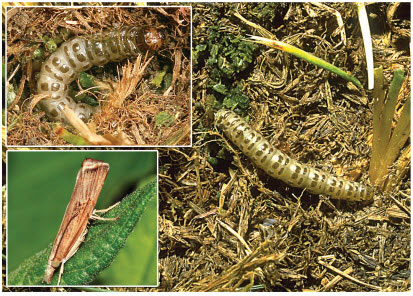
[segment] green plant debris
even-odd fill
[[[155,116],[155,126],[160,127],[165,126],[167,127],[172,126],[175,120],[173,116],[169,112],[165,111],[162,111]]]
[[[384,77],[382,67],[374,70],[375,76],[375,80],[373,94],[374,101],[373,122],[373,135],[372,154],[370,166],[370,179],[373,184],[380,185],[384,184],[388,169],[394,162],[399,154],[400,150],[404,145],[410,135],[410,96],[405,102],[399,119],[394,128],[393,133],[391,133],[392,122],[395,114],[397,101],[399,93],[405,78],[404,71],[400,69],[396,70],[386,99],[384,88]]]
[[[239,36],[235,36],[228,34],[223,35],[218,31],[216,27],[211,27],[209,31],[208,50],[209,48],[210,55],[206,63],[208,67],[212,69],[211,78],[214,80],[218,81],[223,78],[232,78],[247,68],[253,61],[253,53],[257,46],[245,41]]]
[[[95,77],[94,76],[84,72],[80,72],[79,75],[79,79],[80,85],[84,88],[88,88],[95,87],[96,85],[95,81]],[[95,91],[96,89],[92,90]]]
[[[205,44],[198,44],[193,51],[193,61],[194,65],[197,65],[198,61],[199,54],[207,49],[207,45]]]
[[[67,142],[73,145],[78,146],[90,145],[90,144],[87,140],[82,137],[78,135],[73,134],[68,131],[64,128],[59,125],[58,126],[55,130],[55,133]]]
[[[53,53],[54,52],[56,51],[57,47],[57,45],[55,41],[54,40],[47,37],[44,38],[45,44],[45,45],[48,51]]]
[[[117,221],[93,221],[91,225],[84,241],[72,258],[65,263],[64,270],[61,281],[61,285],[84,285],[92,281],[100,272],[111,264],[119,250],[124,246],[128,237],[135,227],[143,213],[149,200],[156,198],[157,192],[157,184],[156,177],[142,189],[137,190],[123,199],[120,204],[102,216],[108,218],[118,217]],[[52,242],[47,248],[27,259],[15,270],[9,274],[8,281],[8,285],[42,285],[42,280],[52,246]],[[57,269],[52,279],[52,286],[57,284],[59,270]]]
[[[226,95],[228,92],[228,90],[225,85],[221,84],[217,84],[213,86],[213,89],[217,92],[221,94]]]
[[[163,82],[164,80],[164,88],[162,89],[168,89],[170,86],[172,82],[172,77],[173,77],[172,73],[167,73],[165,76]]]
[[[241,109],[244,113],[249,107],[250,103],[249,97],[244,94],[243,93],[241,87],[237,86],[237,87],[231,89],[229,92],[228,96],[224,98],[223,104],[227,109],[231,109],[232,110],[237,107]]]
[[[69,95],[77,102],[82,102],[88,104],[92,106],[98,106],[99,104],[96,98],[92,96],[90,96],[90,93],[96,93],[99,91],[99,87],[97,85],[95,76],[92,75],[84,72],[79,73],[79,82],[80,86],[84,89],[87,89],[87,92],[80,92],[79,88],[77,86],[76,82],[71,83],[69,86]]]
[[[45,50],[41,47],[37,48],[33,53],[33,59],[40,60],[44,60],[45,56],[44,51]]]
[[[217,26],[212,26],[207,29],[207,37],[204,42],[195,46],[194,55],[194,65],[205,63],[206,68],[209,73],[207,83],[207,88],[212,89],[217,97],[218,101],[222,102],[229,94],[235,81],[239,81],[241,73],[247,69],[254,61],[254,52],[258,46],[242,39],[241,35],[233,35],[237,32],[230,32]]]
[[[208,157],[207,159],[208,163],[209,163],[214,166],[217,166],[219,162],[217,158],[215,157]]]
[[[158,73],[153,79],[150,83],[156,87],[158,88],[162,86],[161,85],[163,81],[166,74],[167,74],[168,66],[164,66],[163,70]]]
[[[84,93],[76,96],[81,102],[82,102],[92,106],[98,106],[99,104],[96,98],[92,97],[93,96],[88,96],[88,95]]]
[[[205,112],[208,113],[213,112],[214,106],[216,106],[217,102],[216,97],[214,95],[210,94],[211,95],[207,95],[205,105]]]
[[[237,12],[233,14],[247,24],[252,27],[256,29],[263,37],[255,36],[251,36],[249,41],[257,43],[266,45],[289,53],[297,57],[305,60],[326,70],[330,71],[347,80],[355,84],[357,87],[362,88],[362,86],[359,80],[346,72],[335,66],[315,56],[287,43],[276,40],[275,35],[268,31],[264,28],[246,19],[241,15]]]

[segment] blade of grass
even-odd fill
[[[383,178],[387,173],[389,165],[392,165],[404,143],[409,135],[404,133],[409,127],[405,125],[410,123],[410,115],[407,119],[404,115],[402,121],[399,120],[399,127],[397,131],[397,135],[395,134],[396,130],[394,130],[391,141],[391,129],[394,116],[399,92],[404,80],[404,74],[403,70],[399,69],[395,71],[393,79],[390,86],[387,98],[381,117],[381,128],[382,146],[378,147],[379,149],[380,160],[378,168],[378,177],[376,181],[381,182]],[[404,113],[410,114],[410,107],[406,108]]]
[[[381,128],[382,130],[381,121],[381,115],[383,111],[385,98],[384,81],[383,69],[381,67],[374,69],[375,85],[373,92],[373,129],[372,152],[369,173],[371,183],[375,184],[378,177],[378,169],[381,157],[383,152],[381,148],[385,146],[385,144],[381,136],[382,135]]]
[[[373,184],[383,184],[384,178],[387,174],[389,167],[393,164],[402,148],[410,135],[410,96],[406,101],[398,121],[392,133],[391,132],[393,119],[395,114],[397,101],[399,93],[405,78],[404,71],[400,69],[396,70],[388,92],[387,100],[385,102],[385,92],[383,88],[384,79],[382,69],[375,69],[375,87],[373,92],[374,100],[373,127],[373,138],[372,155],[370,167],[370,179]]]
[[[381,117],[382,132],[382,136],[388,144],[389,138],[390,140],[392,122],[394,117],[397,100],[399,92],[404,80],[404,74],[403,70],[399,69],[395,71],[393,79],[390,86],[387,98]],[[388,147],[384,147],[385,149]]]
[[[362,35],[363,39],[364,47],[365,51],[367,68],[368,80],[368,89],[374,89],[374,72],[373,53],[371,37],[370,30],[365,4],[361,2],[357,3],[359,21]]]
[[[304,51],[296,47],[281,41],[273,40],[257,36],[250,36],[250,39],[246,39],[249,41],[261,44],[281,50],[289,53],[297,57],[305,60],[310,63],[336,74],[346,80],[351,82],[358,87],[361,88],[363,87],[358,79],[337,67],[327,62],[322,59],[317,57],[310,53]]]
[[[410,96],[405,103],[400,117],[398,122],[394,129],[393,133],[389,142],[387,151],[384,158],[383,165],[384,169],[386,169],[393,164],[399,153],[399,152],[406,142],[410,135]]]

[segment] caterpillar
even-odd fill
[[[239,116],[231,111],[221,109],[216,113],[215,118],[216,126],[224,131],[228,138],[247,156],[260,168],[273,177],[281,180],[291,186],[305,189],[314,194],[325,194],[330,196],[335,199],[341,199],[353,201],[368,201],[372,199],[374,195],[373,188],[356,182],[346,180],[340,177],[334,176],[328,173],[304,164],[300,163],[274,147],[259,133],[255,131]]]
[[[65,42],[53,53],[49,57],[42,65],[39,78],[37,84],[37,94],[47,94],[47,97],[39,102],[40,106],[45,112],[51,120],[58,121],[66,120],[60,109],[66,105],[74,111],[78,117],[85,121],[87,121],[93,113],[97,111],[97,108],[83,103],[76,103],[68,94],[68,85],[75,80],[80,72],[88,70],[93,66],[97,66],[105,64],[112,61],[119,61],[132,56],[136,56],[140,53],[144,53],[148,50],[154,51],[160,48],[165,37],[163,33],[153,28],[124,27],[119,30],[110,31],[102,34],[96,34],[85,37],[77,37]]]

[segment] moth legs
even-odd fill
[[[97,210],[93,210],[92,214],[90,218],[97,220],[105,221],[113,221],[118,219],[120,217],[110,218],[104,218],[97,215],[95,214],[98,213],[105,213],[109,211],[118,205],[121,202],[118,202],[113,205],[107,208],[108,209]]]
[[[60,267],[58,279],[57,286],[59,286],[60,285],[61,277],[63,273],[64,269],[64,265],[67,260],[63,260],[61,263],[61,267]]]

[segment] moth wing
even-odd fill
[[[53,245],[53,248],[48,261],[57,263],[66,258],[66,256],[78,239],[83,234],[97,201],[106,178],[109,168],[109,164],[96,160],[87,158],[83,162],[77,176],[75,186],[57,235]]]

